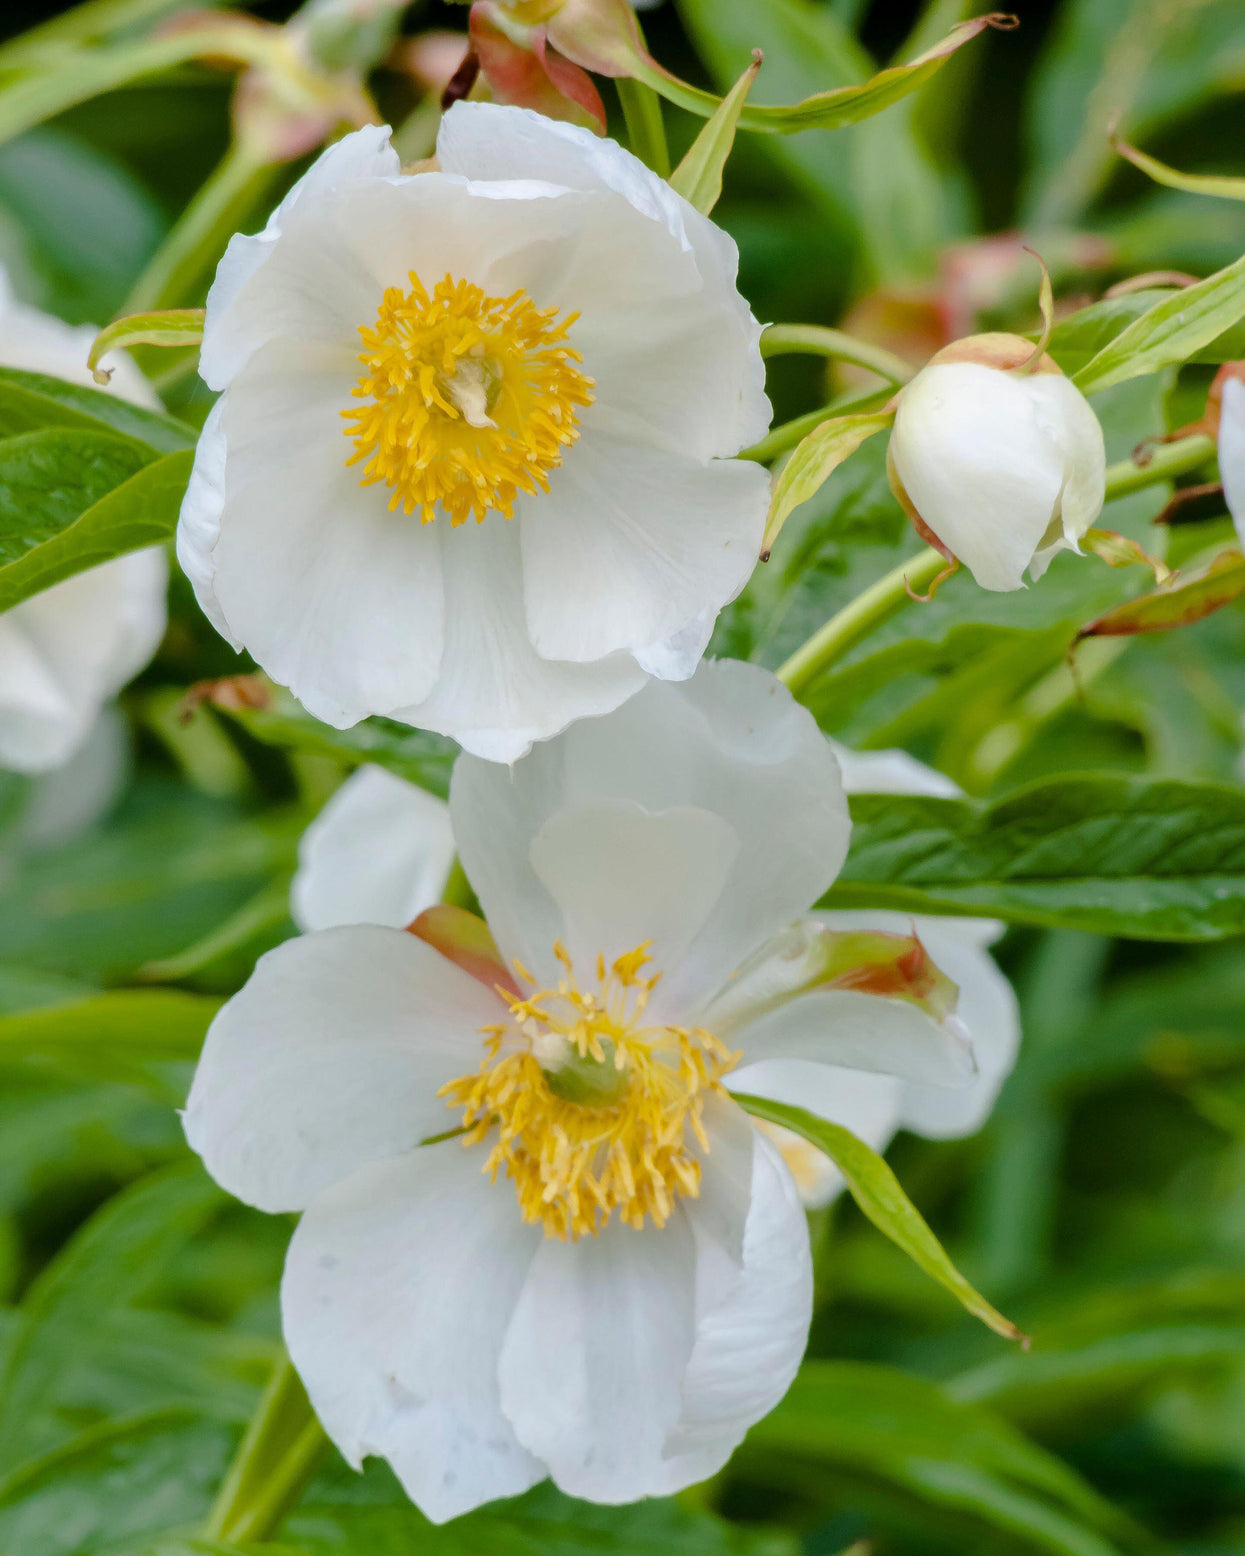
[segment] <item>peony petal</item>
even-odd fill
[[[601,954],[607,963],[649,941],[656,968],[676,966],[718,901],[739,850],[739,839],[730,825],[712,812],[688,806],[652,814],[630,801],[609,801],[561,811],[546,822],[530,843],[532,869],[558,911],[558,935],[580,968],[592,968]],[[557,976],[547,950],[543,958],[550,976]]]
[[[327,1433],[355,1468],[371,1453],[387,1458],[410,1496],[433,1522],[441,1522],[495,1498],[516,1495],[544,1477],[545,1468],[519,1445],[499,1406],[496,1359],[541,1233],[521,1220],[509,1185],[492,1183],[479,1171],[484,1153],[450,1141],[365,1167],[310,1205],[291,1241],[282,1288],[283,1327],[292,1360]]]
[[[149,661],[166,629],[167,562],[159,548],[124,555],[74,575],[0,614],[0,767],[31,774],[57,768],[85,743],[106,702]]]
[[[302,931],[319,930],[345,924],[373,923],[405,929],[423,909],[439,901],[456,852],[446,803],[379,766],[367,765],[353,773],[329,800],[299,840],[299,863],[291,888],[291,914]]]
[[[1004,927],[991,921],[917,917],[912,923],[936,964],[960,987],[957,1015],[971,1038],[977,1073],[967,1086],[955,1090],[905,1083],[901,1095],[902,1122],[905,1127],[932,1139],[957,1138],[977,1132],[987,1120],[1001,1089],[1015,1065],[1021,1040],[1020,1010],[1014,990],[984,946]]]
[[[973,574],[979,585],[992,591],[1022,588],[1024,574],[1055,515],[1065,480],[1061,417],[1041,405],[1029,390],[1032,380],[967,361],[929,365],[901,392],[889,452],[900,482],[925,524]]]
[[[206,418],[196,447],[193,466],[179,514],[176,541],[178,563],[193,587],[198,604],[215,629],[240,653],[243,647],[231,631],[214,593],[215,566],[214,553],[220,533],[221,519],[225,504],[227,446],[222,424],[226,400],[222,396],[213,405]]]
[[[523,109],[473,103],[455,105],[443,118],[438,138],[438,156],[443,169],[475,179],[545,179],[572,190],[605,191],[621,197],[649,220],[664,227],[694,261],[703,295],[681,308],[662,308],[659,290],[652,297],[656,318],[635,320],[632,333],[614,328],[604,335],[585,312],[585,340],[591,344],[604,402],[625,407],[671,437],[667,445],[699,459],[732,455],[763,436],[771,419],[759,349],[760,328],[737,288],[738,250],[730,237],[671,190],[669,185],[616,143]]]
[[[1220,472],[1226,502],[1235,524],[1241,543],[1245,546],[1245,383],[1230,377],[1223,383],[1218,439],[1218,452]]]
[[[599,1236],[570,1243],[543,1241],[533,1260],[503,1344],[498,1367],[502,1408],[521,1444],[546,1464],[560,1490],[598,1502],[624,1503],[651,1493],[664,1442],[680,1413],[681,1385],[694,1340],[695,1248],[689,1220],[680,1209],[662,1229],[633,1230],[614,1221]]]
[[[1105,445],[1101,425],[1085,397],[1061,374],[1039,374],[1030,379],[1030,393],[1041,414],[1044,410],[1061,430],[1065,476],[1059,504],[1060,533],[1037,550],[1029,573],[1034,580],[1040,579],[1056,552],[1063,549],[1079,551],[1079,542],[1101,511],[1105,497]]]
[[[69,325],[59,318],[19,301],[13,292],[6,269],[0,263],[0,365],[50,375],[97,390],[99,386],[86,362],[99,329],[96,325]],[[157,412],[163,408],[157,394],[125,350],[106,354],[100,365],[113,375],[106,389],[117,397]]]
[[[456,1120],[436,1093],[444,1083],[477,1067],[482,1053],[480,1029],[505,1015],[498,997],[410,934],[376,926],[339,927],[291,940],[261,957],[247,985],[225,1005],[210,1027],[184,1116],[186,1136],[218,1183],[247,1203],[268,1211],[297,1210],[368,1162],[396,1155],[453,1126]]]
[[[395,178],[400,172],[399,157],[390,144],[390,129],[386,126],[365,126],[329,146],[275,208],[261,234],[233,236],[221,261],[207,299],[204,335],[200,355],[200,373],[211,389],[223,389],[254,351],[272,336],[254,327],[264,322],[248,304],[247,287],[273,255],[285,225],[302,205],[314,205],[316,196],[366,180]]]
[[[297,204],[271,239],[234,239],[220,266],[225,274],[234,244],[259,244],[263,260],[229,296],[227,311],[214,311],[215,287],[209,297],[200,371],[212,387],[230,386],[255,354],[276,341],[339,345],[357,355],[360,326],[373,324],[385,288],[408,289],[412,270],[431,288],[448,273],[494,290],[504,282],[492,273],[507,256],[557,251],[584,225],[584,198],[541,182],[471,185],[461,178],[428,172],[414,177],[356,176]]]
[[[679,1421],[665,1444],[665,1477],[651,1489],[666,1495],[717,1472],[749,1427],[777,1406],[795,1376],[804,1352],[812,1313],[813,1281],[807,1224],[793,1183],[772,1143],[759,1135],[755,1146],[750,1209],[744,1243],[743,1271],[724,1299],[712,1280],[698,1283],[698,1315],[695,1344],[683,1383],[683,1404]],[[698,1235],[698,1277],[713,1264],[704,1260],[697,1207],[688,1208]]]
[[[972,1048],[955,1021],[939,1023],[907,1001],[876,996],[851,990],[831,989],[811,992],[767,1012],[731,1038],[743,1050],[746,1066],[766,1060],[805,1060],[948,1087],[967,1085],[974,1073]]]
[[[213,556],[212,590],[234,639],[242,642],[271,677],[289,688],[313,715],[341,729],[372,713],[389,714],[425,695],[438,674],[442,650],[443,596],[437,527],[389,510],[387,487],[360,487],[358,469],[347,467],[341,410],[349,402],[350,356],[321,347],[284,344],[265,347],[227,393],[221,425],[228,443],[226,499]]]
[[[716,461],[707,465],[611,435],[586,415],[583,436],[554,477],[550,493],[523,499],[518,511],[521,529],[526,613],[535,650],[544,657],[581,662],[665,641],[734,598],[751,574],[760,545],[768,503],[769,478],[763,468],[745,461]]]
[[[508,774],[465,756],[456,764],[450,806],[463,860],[503,954],[529,963],[548,959],[550,915],[533,912],[531,904],[549,901],[533,870],[529,845],[542,826],[560,811],[611,799],[632,801],[652,813],[688,805],[714,812],[734,829],[742,845],[723,892],[681,966],[666,968],[652,1008],[685,1025],[749,952],[817,899],[834,878],[846,852],[849,824],[835,760],[815,723],[772,675],[754,666],[727,661],[703,664],[690,681],[678,684],[653,683],[608,718],[579,722],[557,741],[538,747]]]
[[[578,665],[540,659],[532,646],[523,613],[519,537],[515,526],[492,514],[481,524],[469,524],[453,529],[439,521],[431,527],[438,532],[445,580],[445,641],[440,676],[425,700],[394,711],[396,718],[455,737],[465,750],[491,764],[514,762],[536,742],[558,734],[576,719],[609,712],[644,685],[644,676],[630,656],[619,654],[593,664]]]
[[[888,749],[872,751],[857,751],[832,740],[831,745],[839,764],[845,790],[848,794],[871,793],[912,794],[943,798],[961,798],[964,792],[951,778],[911,756],[903,749]]]

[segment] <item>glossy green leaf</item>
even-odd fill
[[[848,861],[826,900],[827,905],[882,907],[905,911],[996,916],[1011,922],[1073,928],[1144,939],[1211,940],[1245,933],[1245,791],[1221,786],[1106,775],[1070,776],[1028,785],[994,803],[909,796],[862,795],[852,798],[853,836]]]
[[[194,429],[175,419],[131,404],[117,395],[43,374],[0,367],[0,433],[5,437],[46,427],[70,426],[100,432],[112,431],[145,444],[160,454],[194,448],[198,436]]]
[[[976,1291],[960,1273],[907,1196],[884,1159],[846,1129],[799,1108],[737,1092],[734,1098],[752,1115],[795,1132],[833,1159],[858,1205],[872,1223],[903,1250],[928,1275],[949,1291],[968,1311],[1005,1339],[1026,1340],[1025,1336]]]
[[[0,612],[83,570],[142,547],[163,544],[175,534],[178,516],[193,462],[191,451],[171,454],[139,466],[131,476],[122,475],[128,458],[116,456],[90,433],[29,433],[28,438],[47,441],[37,450],[22,450],[22,461],[33,451],[59,471],[82,469],[78,486],[41,491],[33,503],[40,523],[29,522],[15,543],[0,550],[8,559],[0,568]],[[19,459],[9,451],[24,438],[0,443],[0,505],[9,494],[20,495],[25,485],[5,485],[8,472]],[[0,506],[0,523],[11,522]],[[108,484],[113,473],[120,478]]]
[[[1073,381],[1084,394],[1093,394],[1134,377],[1158,371],[1161,367],[1189,360],[1245,318],[1245,257],[1199,283],[1166,295],[1126,327],[1074,375]]]
[[[761,51],[755,51],[752,62],[712,115],[669,179],[672,188],[706,216],[712,211],[721,195],[723,171],[733,146],[742,108],[762,63]]]

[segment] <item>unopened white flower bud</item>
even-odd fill
[[[899,394],[888,459],[891,486],[921,534],[947,556],[965,564],[982,587],[998,591],[1022,588],[1025,568],[1036,581],[1059,549],[1075,550],[1104,504],[1105,452],[1101,427],[1086,400],[1046,354],[1030,367],[1034,346],[1017,335],[987,334],[964,339],[936,354]]]

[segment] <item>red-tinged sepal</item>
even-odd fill
[[[840,989],[905,1001],[916,1006],[938,1024],[955,1016],[959,987],[933,962],[916,932],[906,935],[868,930],[842,930],[814,920],[800,920],[778,936],[741,967],[706,1016],[706,1022],[722,1039],[793,999],[818,990]]]
[[[585,70],[551,47],[546,24],[529,27],[516,23],[495,0],[475,0],[469,16],[470,46],[496,102],[532,109],[554,119],[571,122],[603,135],[606,130],[606,113],[598,90]]]
[[[522,996],[512,971],[506,964],[485,921],[467,910],[450,904],[439,904],[423,911],[408,927],[408,932],[425,942],[482,984],[503,993],[505,997],[517,999]]]
[[[1245,594],[1245,555],[1236,550],[1225,550],[1205,567],[1189,573],[1175,573],[1156,589],[1113,609],[1081,629],[1077,639],[1108,636],[1121,637],[1171,630],[1197,622]]]

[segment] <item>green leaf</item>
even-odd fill
[[[762,63],[762,53],[757,49],[750,64],[702,129],[669,180],[671,187],[703,214],[710,214],[721,195],[723,171],[733,146],[742,108]]]
[[[827,420],[802,440],[780,472],[774,484],[762,545],[762,557],[766,559],[790,512],[817,493],[835,469],[854,453],[864,441],[892,424],[894,412],[882,411],[876,413],[836,417]]]
[[[1073,928],[1142,939],[1212,940],[1245,933],[1245,792],[1230,787],[1108,775],[1073,775],[1028,785],[994,803],[909,796],[860,795],[852,798],[853,832],[848,862],[825,900],[826,906],[888,908],[902,911],[998,917],[1011,922]]]
[[[0,1016],[0,1062],[14,1058],[50,1058],[72,1071],[79,1060],[88,1074],[107,1079],[128,1077],[133,1063],[154,1060],[192,1060],[197,1058],[206,1031],[220,1003],[205,996],[174,991],[125,991],[111,992]]]
[[[87,510],[141,470],[154,457],[151,450],[131,439],[76,429],[58,429],[27,433],[0,442],[0,574],[69,527]]]
[[[732,1095],[752,1115],[796,1132],[835,1161],[861,1211],[880,1230],[901,1248],[923,1271],[949,1291],[972,1314],[1004,1338],[1027,1342],[1027,1338],[972,1287],[950,1260],[942,1246],[908,1198],[884,1159],[848,1130],[799,1108],[742,1093]]]
[[[9,861],[0,881],[0,938],[8,958],[34,968],[111,982],[132,975],[140,965],[179,953],[215,929],[276,874],[292,866],[297,837],[306,820],[301,814],[272,811],[257,816],[233,804],[208,799],[169,779],[147,774],[132,786],[107,826],[46,851]],[[248,967],[231,968],[239,983]]]
[[[43,427],[72,426],[103,432],[109,430],[146,444],[160,454],[194,448],[198,436],[194,429],[168,416],[141,408],[115,395],[39,373],[0,367],[0,431],[5,437]]]
[[[114,321],[99,332],[90,350],[87,362],[98,384],[108,384],[112,370],[99,367],[102,357],[110,351],[142,344],[163,347],[179,347],[196,346],[202,341],[205,310],[184,308],[159,310],[127,315]]]
[[[91,492],[125,467],[121,458],[110,468],[110,453],[94,435],[68,431],[30,434],[0,443],[0,524],[11,523],[5,499],[20,494],[23,487],[5,478],[15,466],[26,477],[30,466],[51,460],[44,478],[53,483],[31,499],[36,510],[23,535],[0,547],[0,612],[81,571],[145,546],[163,544],[175,534],[180,508],[193,463],[191,451],[170,454],[141,466],[92,498]],[[55,481],[66,477],[59,460],[66,457],[69,470],[82,470],[79,486],[57,488]],[[10,461],[10,449],[28,438],[48,442]],[[70,439],[89,440],[74,450],[67,445]],[[40,475],[29,476],[38,491]],[[75,466],[71,456],[79,457],[83,464]]]
[[[93,1556],[105,1550],[112,1556],[143,1550],[149,1541],[156,1540],[155,1553],[164,1556],[157,1537],[170,1528],[195,1526],[206,1511],[212,1490],[224,1469],[236,1430],[232,1424],[203,1420],[186,1411],[163,1411],[100,1424],[22,1468],[0,1486],[0,1546],[7,1556]]]
[[[920,88],[944,66],[957,50],[989,27],[1005,25],[1000,12],[958,23],[943,39],[911,61],[884,69],[863,82],[817,92],[798,103],[781,106],[750,105],[743,109],[741,122],[750,129],[788,135],[811,129],[840,129],[874,116]],[[708,117],[717,109],[720,100],[655,68],[635,73],[676,105]]]
[[[0,1465],[11,1466],[30,1454],[34,1422],[64,1374],[83,1365],[100,1336],[102,1320],[127,1305],[153,1280],[165,1261],[193,1235],[223,1202],[221,1193],[196,1162],[154,1173],[114,1197],[78,1232],[32,1285],[22,1305],[23,1323],[0,1380]]]
[[[677,1556],[798,1556],[799,1542],[785,1531],[731,1522],[666,1498],[652,1498],[626,1506],[599,1506],[574,1500],[545,1483],[522,1496],[487,1506],[437,1527],[428,1523],[395,1484],[384,1502],[386,1471],[373,1463],[359,1483],[315,1486],[280,1528],[277,1538],[319,1556],[487,1556]]]
[[[208,699],[215,710],[240,724],[248,733],[261,742],[285,750],[329,757],[352,767],[368,762],[377,764],[442,797],[448,796],[450,772],[459,748],[450,739],[379,717],[369,718],[346,730],[336,730],[306,713],[288,692],[261,681],[269,707],[242,706],[234,699]]]
[[[853,1362],[807,1361],[783,1402],[752,1430],[733,1462],[744,1479],[869,1513],[883,1529],[905,1531],[925,1545],[931,1534],[944,1536],[952,1549],[1042,1552],[1057,1556],[1115,1556],[1115,1540],[1133,1533],[1127,1521],[1066,1466],[985,1409],[952,1401],[934,1384],[887,1367]]]
[[[1183,363],[1208,346],[1245,317],[1245,256],[1231,265],[1195,285],[1170,293],[1133,321],[1072,377],[1074,383],[1085,394],[1094,394],[1130,378],[1152,373],[1167,365]]]

